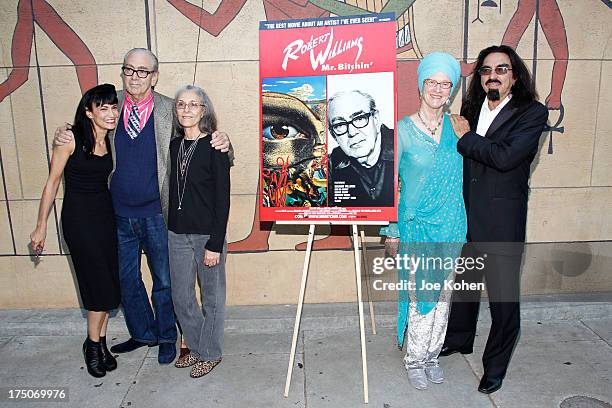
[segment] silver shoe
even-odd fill
[[[425,390],[428,388],[427,377],[424,368],[407,368],[408,376],[410,382],[413,387],[419,390]]]
[[[443,369],[439,366],[438,362],[437,362],[426,365],[424,369],[427,379],[433,383],[439,384],[444,382],[444,374]]]

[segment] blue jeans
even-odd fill
[[[132,338],[138,341],[152,345],[159,343],[175,343],[177,338],[176,322],[172,303],[168,251],[168,231],[162,215],[160,214],[151,217],[139,218],[131,218],[116,216],[118,243],[119,273],[123,309],[127,327]],[[152,275],[152,308],[142,279],[141,268],[141,248],[145,252]]]

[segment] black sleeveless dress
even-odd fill
[[[117,239],[114,213],[110,194],[107,183],[113,164],[110,152],[103,156],[87,156],[78,137],[75,137],[76,146],[74,152],[68,160],[64,170],[65,190],[61,219],[64,238],[68,246],[72,259],[83,305],[87,311],[105,311],[117,308],[120,302],[120,293],[118,271]]]

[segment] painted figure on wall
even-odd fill
[[[564,117],[564,109],[561,97],[566,75],[569,58],[569,50],[564,21],[557,0],[517,0],[516,10],[508,24],[502,39],[502,44],[507,45],[516,50],[532,20],[534,20],[534,30],[532,62],[532,75],[536,82],[538,55],[538,38],[540,25],[554,57],[554,61],[551,78],[551,86],[548,95],[545,99],[545,104],[549,110],[559,110],[558,118],[552,121],[553,125],[547,125],[545,132],[550,132],[548,144],[548,154],[553,154],[553,132],[564,133],[564,128],[562,124]],[[471,22],[484,23],[480,16],[480,6],[499,7],[501,13],[502,0],[499,0],[499,6],[495,1],[478,3],[477,17]],[[474,64],[464,64],[463,70],[466,76],[471,74]]]
[[[82,93],[95,86],[98,82],[96,62],[92,54],[84,42],[46,0],[20,0],[17,7],[17,21],[12,39],[11,54],[13,67],[6,80],[0,84],[0,102],[21,86],[28,80],[31,51],[34,35],[34,22],[38,25],[48,36],[63,54],[67,56],[75,66],[79,85]]]
[[[552,110],[560,109],[562,104],[561,97],[567,69],[569,54],[566,32],[562,15],[556,0],[518,0],[517,8],[509,23],[501,43],[516,49],[534,15],[541,26],[554,57],[554,63],[552,72],[551,89],[545,100],[546,106]]]

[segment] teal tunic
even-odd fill
[[[457,138],[452,127],[449,116],[445,114],[439,144],[418,128],[410,118],[406,117],[398,122],[398,146],[399,172],[401,187],[397,224],[393,223],[381,229],[381,235],[400,238],[399,254],[448,259],[455,259],[460,256],[461,246],[465,242],[467,230],[466,212],[462,192],[463,166],[462,157],[457,151]],[[442,283],[452,273],[454,269],[446,262],[442,265],[416,269],[416,290],[417,311],[422,314],[427,314],[435,307],[440,290],[420,291],[421,281]],[[407,291],[400,291],[398,295],[398,346],[403,346],[405,332],[408,324],[409,297]],[[409,270],[398,269],[398,281],[408,280]]]

